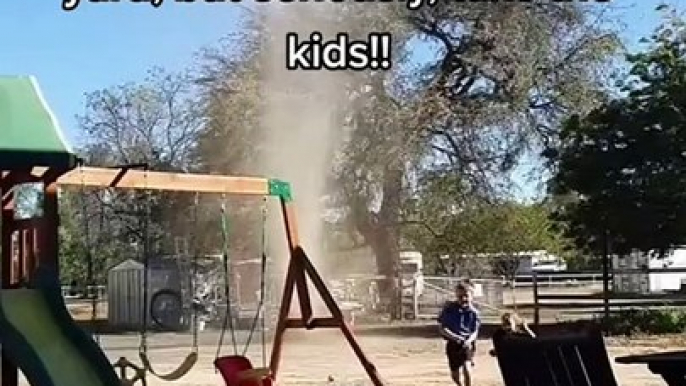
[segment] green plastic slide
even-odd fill
[[[120,386],[119,379],[104,353],[88,334],[76,325],[67,310],[59,290],[59,284],[49,279],[49,273],[43,272],[42,283],[38,282],[32,288],[10,289],[0,291],[0,341],[4,348],[8,350],[10,358],[22,371],[31,386]]]

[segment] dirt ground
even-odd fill
[[[369,385],[364,372],[344,339],[337,331],[297,331],[289,332],[284,350],[279,385]],[[389,385],[450,385],[441,340],[433,338],[377,336],[365,334],[357,339]],[[221,378],[213,369],[212,362],[215,356],[218,332],[206,331],[200,335],[200,358],[194,369],[183,379],[170,383],[149,377],[148,385],[153,386],[167,384],[182,386],[208,386],[223,385]],[[149,354],[160,372],[170,371],[181,362],[188,350],[191,339],[188,335],[165,334],[154,334],[149,340],[151,347]],[[474,380],[474,386],[491,386],[502,385],[497,364],[487,353],[491,346],[489,340],[481,340],[478,344]],[[612,357],[616,356],[679,348],[674,340],[645,339],[640,341],[608,342],[608,348]],[[124,355],[139,363],[137,357],[138,339],[136,335],[101,337],[101,344],[113,362]],[[614,365],[615,373],[621,385],[659,386],[665,384],[661,379],[653,375],[643,366]],[[258,339],[247,352],[257,367],[261,364],[261,348]],[[231,336],[227,334],[222,354],[232,354]]]
[[[279,376],[279,385],[372,385],[348,344],[338,331],[319,330],[315,331],[288,331]],[[451,385],[444,355],[443,343],[440,339],[396,334],[392,336],[368,333],[357,336],[361,346],[373,362],[388,385],[408,386],[413,385]],[[214,370],[212,363],[216,355],[219,331],[205,331],[200,334],[200,360],[185,378],[174,382],[161,381],[153,376],[148,376],[148,385],[153,386],[168,384],[183,386],[223,385],[221,378]],[[181,363],[189,348],[191,337],[184,334],[157,334],[149,337],[150,357],[159,372],[169,372]],[[618,356],[660,351],[683,349],[686,345],[686,337],[646,338],[611,340],[607,342],[611,363]],[[478,342],[473,386],[501,386],[502,382],[496,360],[488,355],[491,344],[490,340],[485,339]],[[137,357],[139,337],[134,334],[102,336],[100,342],[112,362],[123,356],[136,363],[141,363]],[[665,385],[661,378],[652,374],[644,365],[621,365],[613,363],[615,374],[620,385],[652,386]],[[257,367],[262,367],[262,348],[257,335],[248,351],[248,355]],[[90,319],[90,305],[70,309],[76,318]],[[227,332],[222,350],[225,355],[232,354],[231,336]],[[521,289],[517,296],[518,301],[526,300],[531,289]],[[244,341],[246,336],[239,336],[239,341]],[[98,314],[107,312],[103,307]],[[556,314],[549,319],[559,319]],[[244,350],[240,343],[239,351]],[[271,348],[265,347],[268,354]]]

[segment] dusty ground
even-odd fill
[[[342,336],[333,331],[295,331],[290,333],[284,351],[280,380],[282,385],[370,385],[364,373]],[[359,341],[389,385],[450,385],[443,352],[442,342],[437,339],[412,337],[360,336]],[[208,386],[223,385],[221,378],[213,371],[212,362],[215,356],[218,333],[207,331],[200,335],[200,360],[194,369],[182,380],[171,383],[181,386]],[[169,371],[179,364],[188,350],[184,346],[191,343],[188,335],[156,334],[150,338],[150,356],[160,372]],[[500,376],[495,360],[486,354],[491,345],[487,339],[478,343],[474,386],[490,386],[501,385]],[[610,355],[614,356],[662,350],[666,348],[677,349],[675,341],[648,339],[639,341],[610,342],[609,347]],[[102,336],[101,343],[113,362],[121,356],[132,358],[134,362],[140,362],[137,358],[138,337],[134,335],[122,336]],[[655,386],[664,384],[661,379],[653,375],[643,366],[614,365],[619,383],[623,385]],[[261,365],[261,350],[258,344],[254,344],[249,353],[256,365]],[[227,333],[223,354],[232,353],[231,337]],[[169,384],[150,377],[148,382],[150,386]],[[334,382],[327,381],[330,375]]]
[[[336,331],[294,331],[288,333],[279,377],[281,385],[371,385],[362,368],[344,338]],[[443,352],[443,344],[440,339],[411,336],[386,336],[365,334],[358,337],[360,343],[389,385],[451,385]],[[187,353],[191,340],[191,336],[172,334],[153,334],[149,339],[151,359],[160,372],[168,372],[180,364]],[[171,384],[186,386],[224,385],[221,378],[213,369],[212,362],[215,357],[219,333],[215,331],[204,331],[200,337],[200,358],[195,368],[184,378]],[[625,339],[608,341],[608,349],[611,357],[657,351],[684,349],[686,345],[686,338],[682,337],[661,338]],[[491,346],[490,340],[481,340],[478,344],[474,381],[475,386],[502,386],[496,360],[487,354]],[[113,362],[123,355],[134,362],[141,363],[137,357],[139,338],[135,335],[101,337],[101,344]],[[613,365],[620,385],[652,386],[665,385],[662,379],[650,373],[644,365]],[[248,352],[255,366],[262,366],[262,354],[258,334]],[[90,306],[81,305],[70,310],[79,319],[90,319]],[[222,354],[232,354],[231,336],[226,334]],[[529,300],[527,296],[531,289],[521,289],[517,296],[517,302]],[[147,383],[151,386],[170,384],[150,376]],[[105,309],[97,313],[104,318]],[[239,340],[244,341],[246,336],[239,336]]]

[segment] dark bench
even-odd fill
[[[505,386],[618,386],[611,365],[601,332],[595,328],[582,331],[554,333],[554,335],[540,336],[534,339],[524,336],[509,336],[496,334],[493,339],[494,347]]]
[[[686,386],[686,351],[672,351],[670,352],[665,352],[649,354],[627,356],[615,358],[616,363],[625,364],[640,364],[647,365],[648,369],[655,374],[661,375],[668,386]]]

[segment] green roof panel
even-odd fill
[[[0,76],[0,170],[9,170],[37,166],[70,169],[76,165],[76,157],[66,140],[56,118],[43,97],[35,78],[28,76]]]

